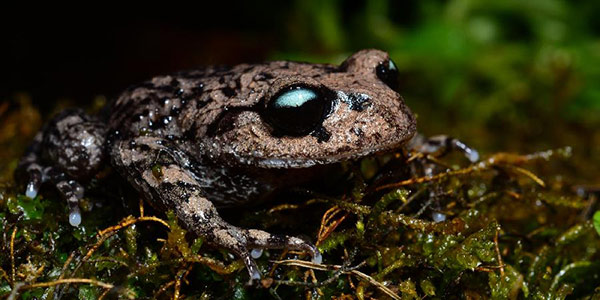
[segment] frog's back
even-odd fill
[[[211,127],[215,127],[226,110],[255,110],[259,102],[263,100],[269,89],[278,78],[301,75],[305,77],[317,78],[335,70],[333,65],[300,63],[284,61],[274,61],[260,64],[242,64],[231,67],[219,66],[155,77],[141,84],[128,88],[112,103],[108,113],[109,130],[127,136],[133,136],[141,134],[149,134],[176,139],[189,138],[200,138],[209,133]]]

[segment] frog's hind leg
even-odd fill
[[[62,197],[70,206],[69,222],[76,227],[82,221],[77,201],[83,197],[83,187],[77,180],[85,181],[92,177],[100,168],[104,159],[105,128],[103,124],[79,110],[65,110],[50,121],[36,136],[17,167],[16,179],[26,184],[26,197],[34,198],[38,193],[41,186],[44,182],[50,182],[55,185]]]
[[[155,137],[144,136],[136,138],[131,141],[122,141],[115,143],[111,150],[111,157],[113,164],[122,175],[129,180],[132,184],[146,199],[167,209],[172,209],[185,226],[190,230],[203,237],[211,244],[228,249],[243,259],[249,273],[251,280],[259,279],[261,275],[253,257],[258,257],[261,249],[284,249],[309,251],[315,262],[321,262],[321,255],[315,246],[299,238],[275,235],[259,230],[248,230],[231,225],[221,218],[212,202],[205,197],[202,188],[193,172],[188,169],[191,160],[170,141]]]
[[[69,207],[69,223],[73,226],[77,226],[81,223],[82,219],[81,213],[79,207],[79,200],[83,199],[84,193],[84,187],[78,182],[69,178],[66,174],[55,168],[51,168],[46,175],[49,179],[55,186],[61,195],[62,198],[66,200]]]
[[[17,180],[26,184],[25,195],[30,198],[34,198],[36,197],[45,178],[41,160],[41,147],[43,136],[43,132],[38,132],[34,138],[33,142],[26,151],[24,155],[19,162],[16,171],[15,176]]]

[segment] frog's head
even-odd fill
[[[256,109],[239,114],[235,121],[235,129],[216,137],[224,147],[220,150],[233,155],[238,162],[269,168],[300,168],[360,158],[374,153],[391,151],[399,148],[416,133],[416,120],[396,89],[398,71],[386,52],[375,50],[362,50],[352,55],[339,66],[283,62],[275,62],[265,65],[271,79],[265,88]],[[261,84],[256,84],[256,90]]]

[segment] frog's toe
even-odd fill
[[[243,260],[249,273],[250,281],[261,279],[261,274],[254,260],[258,258],[262,255],[264,249],[283,249],[305,251],[309,252],[314,263],[322,263],[322,257],[316,246],[299,238],[282,235],[274,235],[261,230],[247,230],[238,228],[233,226],[219,229],[211,232],[210,236],[214,244],[230,249]]]
[[[83,186],[76,181],[67,178],[64,173],[54,171],[50,171],[48,176],[55,185],[60,194],[61,194],[62,198],[66,200],[69,207],[69,214],[68,216],[69,222],[72,226],[77,227],[81,224],[82,220],[81,212],[79,206],[79,201],[83,198],[85,190]]]
[[[459,151],[472,163],[479,161],[480,156],[477,150],[469,146],[460,140],[444,135],[433,136],[426,139],[422,135],[417,135],[411,142],[411,147],[418,152],[426,154],[431,154],[435,156],[442,156],[451,151]]]
[[[313,262],[318,264],[322,263],[322,256],[316,246],[300,238],[282,235],[273,235],[264,231],[258,230],[248,230],[248,242],[253,249],[282,249],[306,251],[310,253]]]
[[[259,230],[248,230],[245,232],[246,240],[246,245],[242,249],[252,249],[250,250],[242,250],[240,254],[248,270],[250,277],[250,285],[255,280],[261,280],[261,274],[254,260],[260,258],[263,253],[263,249],[282,249],[306,251],[310,253],[312,257],[312,262],[320,264],[322,263],[322,256],[316,246],[299,238],[282,235],[273,235],[267,232]]]
[[[457,149],[463,153],[464,155],[469,161],[473,163],[478,161],[480,157],[478,151],[475,149],[470,147],[461,141],[457,139],[453,139],[452,144],[453,148]]]
[[[250,255],[253,259],[257,259],[261,257],[263,253],[263,250],[261,249],[253,249],[250,251]]]
[[[82,218],[81,213],[78,207],[74,208],[76,209],[71,209],[70,213],[69,214],[69,222],[71,226],[77,227],[81,224]]]
[[[66,193],[61,190],[61,192],[66,199],[67,197],[67,202],[69,206],[69,223],[71,226],[78,227],[81,223],[82,218],[81,214],[81,210],[79,208],[79,200],[83,199],[84,190],[82,186],[78,183],[72,180],[67,183],[68,185]]]
[[[36,164],[32,164],[28,169],[28,179],[26,183],[25,195],[29,198],[33,199],[37,196],[40,188],[43,182],[43,177],[42,168]]]
[[[27,185],[26,189],[25,194],[27,197],[32,199],[36,197],[39,191],[39,189],[40,185],[33,181],[30,181]]]
[[[254,260],[251,256],[250,252],[246,251],[243,253],[241,253],[242,258],[244,262],[249,273],[250,278],[250,282],[248,283],[252,284],[254,280],[260,280],[262,276],[261,275],[260,271]]]

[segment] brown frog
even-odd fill
[[[416,120],[396,89],[398,71],[386,52],[375,50],[362,50],[352,55],[340,65],[316,64],[282,61],[209,68],[156,77],[126,90],[99,116],[89,116],[78,110],[69,110],[60,114],[45,126],[20,162],[17,175],[26,185],[26,195],[34,198],[43,182],[53,183],[70,205],[69,222],[78,227],[82,217],[77,203],[84,195],[83,184],[108,163],[155,207],[174,211],[182,224],[214,245],[227,248],[244,260],[252,280],[260,278],[260,273],[252,257],[253,249],[280,248],[309,251],[315,262],[321,263],[321,255],[314,245],[296,237],[273,235],[265,231],[235,227],[222,219],[216,208],[254,203],[267,198],[282,187],[294,185],[313,175],[320,167],[400,148],[416,134]]]

